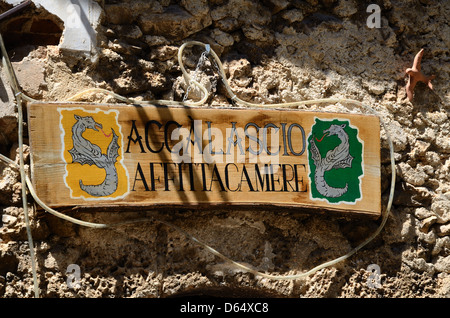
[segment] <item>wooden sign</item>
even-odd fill
[[[290,110],[219,108],[198,108],[86,104],[33,103],[28,106],[29,131],[32,159],[32,179],[38,196],[50,206],[175,206],[184,207],[212,205],[300,207],[314,211],[327,210],[369,215],[376,217],[380,216],[380,126],[377,116]]]

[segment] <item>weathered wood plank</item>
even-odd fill
[[[30,143],[32,154],[32,178],[38,197],[51,206],[156,206],[195,206],[216,205],[303,207],[312,211],[325,210],[380,216],[380,125],[376,116],[291,110],[192,108],[152,106],[140,107],[121,105],[35,103],[28,106]]]

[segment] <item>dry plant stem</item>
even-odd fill
[[[30,251],[31,264],[33,280],[34,292],[35,298],[39,298],[39,290],[37,280],[37,275],[35,259],[34,247],[30,224],[28,212],[28,206],[26,190],[27,189],[26,182],[26,173],[24,167],[23,140],[23,117],[22,100],[17,79],[15,76],[12,66],[8,57],[6,49],[4,45],[3,39],[0,34],[0,48],[2,55],[2,63],[4,67],[9,75],[12,88],[15,94],[18,111],[18,134],[19,156],[21,183],[21,189],[23,209],[26,226],[27,237]]]
[[[383,213],[379,227],[369,238],[346,254],[333,260],[321,264],[306,272],[293,275],[273,275],[257,271],[249,267],[232,260],[198,239],[171,223],[153,218],[136,219],[127,221],[109,224],[87,222],[66,215],[48,207],[44,202],[38,198],[33,187],[30,179],[26,175],[26,183],[31,194],[36,202],[48,212],[56,216],[79,225],[94,228],[110,228],[127,224],[147,222],[153,220],[169,226],[182,233],[188,238],[206,249],[213,254],[254,275],[273,280],[293,280],[303,278],[312,274],[319,270],[333,265],[347,259],[374,239],[382,230],[389,216],[393,200],[396,172],[393,145],[389,133],[383,120],[371,107],[358,101],[349,99],[333,98],[311,100],[277,104],[255,104],[244,101],[237,97],[233,92],[226,78],[221,61],[214,51],[210,49],[210,54],[216,63],[219,73],[226,88],[231,97],[232,101],[248,107],[269,108],[280,108],[293,107],[302,105],[334,103],[352,104],[369,111],[380,119],[381,124],[386,133],[388,143],[390,152],[391,174],[391,181],[389,197],[386,209]],[[185,80],[188,84],[197,86],[203,93],[202,99],[196,102],[181,102],[165,100],[139,101],[124,97],[113,92],[104,89],[94,88],[88,89],[77,94],[68,99],[68,101],[75,101],[81,99],[83,95],[90,93],[101,93],[108,94],[120,101],[130,104],[149,105],[147,104],[180,105],[188,107],[194,107],[204,105],[208,97],[208,93],[205,87],[195,80],[193,80],[186,70],[182,61],[183,50],[188,46],[198,45],[206,49],[206,45],[201,42],[192,41],[186,43],[181,46],[178,52],[178,60]],[[0,159],[18,168],[23,172],[23,167],[18,165],[8,158],[0,154]],[[23,95],[25,100],[34,101],[34,100]]]

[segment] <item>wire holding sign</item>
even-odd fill
[[[248,267],[233,261],[231,262],[235,265],[241,268],[258,275],[272,279],[297,279],[308,275],[322,268],[332,265],[349,257],[355,253],[373,239],[377,235],[379,234],[385,223],[389,212],[392,201],[393,189],[393,184],[391,185],[391,192],[387,209],[383,216],[380,226],[375,233],[362,243],[348,253],[339,258],[322,264],[305,273],[297,275],[272,275],[258,272]],[[36,201],[49,212],[81,225],[102,228],[106,228],[123,224],[130,223],[128,222],[121,222],[117,224],[98,224],[81,221],[65,216],[50,208],[40,200],[34,191],[34,188],[29,181],[29,179],[26,179],[27,185]],[[325,100],[320,100],[286,104],[287,105],[261,105],[259,106],[276,107],[291,107],[294,105],[314,103],[325,103],[338,102],[351,103],[358,106],[369,109],[371,109],[361,103],[356,101],[343,99],[327,99]],[[229,260],[228,258],[221,254],[216,250],[205,244],[178,228],[174,227],[179,230],[192,240],[198,243],[214,254],[222,258]],[[393,172],[395,172],[395,168],[392,147],[389,137],[388,136],[389,145],[391,152],[391,160]],[[392,183],[395,181],[395,173],[392,174]],[[141,222],[144,220],[132,220],[131,222]],[[173,227],[174,226],[166,222],[162,221],[163,223]],[[113,94],[114,97],[123,98],[118,95]],[[132,101],[130,99],[123,99],[126,101]],[[383,122],[381,121],[382,126],[385,128]],[[164,104],[170,103],[167,100]],[[210,54],[215,54],[212,50]],[[305,127],[308,125],[302,125]],[[336,116],[332,114],[331,116]]]

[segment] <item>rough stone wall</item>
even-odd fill
[[[393,139],[397,171],[396,191],[391,214],[383,231],[370,244],[347,260],[303,279],[292,281],[270,281],[242,271],[216,257],[172,228],[155,221],[109,229],[90,229],[69,223],[34,208],[30,199],[31,226],[36,248],[39,284],[42,297],[166,297],[184,295],[303,297],[450,297],[450,184],[449,91],[450,2],[433,0],[389,0],[367,1],[345,0],[265,0],[121,1],[97,1],[103,10],[97,32],[98,47],[92,58],[64,51],[47,42],[11,45],[9,49],[21,86],[26,94],[42,100],[62,101],[85,88],[98,87],[141,100],[162,99],[181,100],[186,90],[176,56],[179,46],[187,40],[208,42],[222,60],[234,92],[242,99],[255,102],[276,103],[331,97],[353,98],[371,105],[385,120]],[[282,212],[274,208],[261,211],[236,210],[230,211],[161,210],[119,213],[72,210],[64,211],[75,217],[88,221],[110,223],[136,217],[151,216],[171,222],[236,261],[247,264],[258,270],[282,274],[302,273],[321,263],[343,255],[374,232],[380,221],[310,214],[306,211]],[[0,297],[33,297],[33,282],[20,191],[20,173],[0,162]],[[17,161],[16,112],[5,76],[0,114],[0,152]],[[421,48],[426,48],[421,67],[425,74],[436,74],[433,91],[419,83],[412,103],[405,97],[406,68],[411,66],[415,55]],[[230,101],[214,69],[208,63],[200,73],[211,93],[208,105],[229,105]],[[382,189],[384,206],[388,197],[390,170],[386,137],[382,134]],[[375,2],[381,7],[381,28],[368,28],[366,7]],[[81,268],[79,287],[69,288],[66,270],[71,263]],[[368,283],[370,264],[379,265],[381,272],[380,286],[373,288]],[[90,94],[84,101],[111,103],[116,102],[110,95]],[[194,49],[186,55],[186,65],[193,71],[201,51]],[[301,107],[331,111],[362,111],[337,105]],[[36,10],[34,18],[47,19],[46,13]],[[18,15],[30,20],[29,10]],[[2,4],[1,10],[11,7]]]

